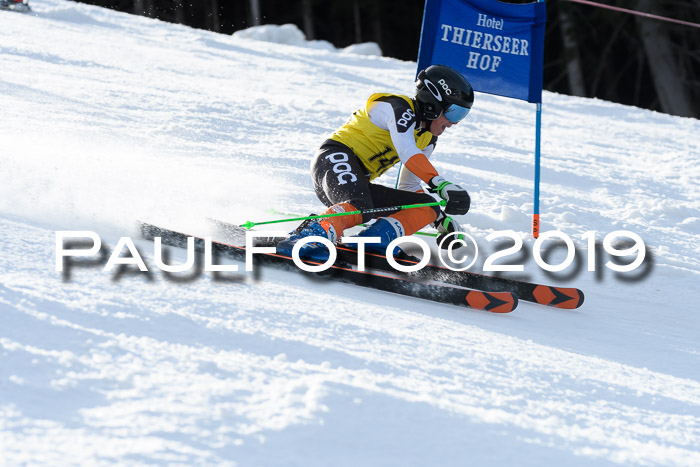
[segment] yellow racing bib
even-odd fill
[[[377,93],[370,96],[364,108],[357,110],[345,124],[333,133],[330,139],[337,141],[351,148],[368,170],[370,174],[370,180],[374,180],[400,161],[397,151],[388,129],[381,128],[370,121],[369,110],[372,104],[377,101],[385,101],[391,103],[395,114],[394,118],[398,125],[419,127],[413,102],[409,97],[395,94]],[[431,143],[433,136],[429,131],[418,129],[413,130],[416,146],[419,150],[423,150]]]

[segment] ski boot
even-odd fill
[[[291,232],[290,236],[278,243],[276,247],[277,254],[291,257],[293,248],[300,239],[311,236],[318,236],[329,239],[333,244],[337,238],[336,232],[332,225],[323,219],[314,219],[304,221],[295,231]],[[310,242],[305,244],[300,248],[299,253],[300,258],[322,263],[328,261],[330,252],[327,247],[319,242]]]
[[[390,242],[397,238],[404,236],[404,228],[400,221],[391,217],[383,217],[377,219],[374,223],[364,230],[356,235],[358,237],[380,237],[381,243],[369,243],[365,244],[365,252],[386,255],[386,249]],[[395,247],[393,252],[395,257],[403,257],[408,256],[399,247]]]

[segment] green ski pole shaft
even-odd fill
[[[297,216],[300,214],[294,213],[289,213],[278,211],[272,207],[271,209],[267,210],[267,213],[274,215]],[[433,237],[437,237],[438,233],[426,232],[420,230],[414,233],[414,235],[417,235]],[[362,227],[367,227],[367,223],[357,224]]]
[[[444,206],[448,203],[444,200],[434,202],[409,205],[374,208],[341,213],[337,213],[302,217],[281,219],[268,221],[256,222],[249,221],[239,226],[249,229],[255,226],[260,225],[289,222],[332,217],[375,213],[388,212],[400,210],[434,206]]]

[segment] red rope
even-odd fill
[[[688,26],[700,28],[700,24],[688,22],[676,19],[665,17],[643,12],[612,6],[591,1],[587,0],[569,0],[567,1],[578,3],[605,8],[613,10],[632,14],[648,18],[656,19],[680,24]]]

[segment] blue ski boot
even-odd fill
[[[296,243],[303,238],[313,236],[318,236],[329,239],[333,244],[337,238],[336,232],[332,225],[322,219],[305,220],[295,231],[291,232],[290,236],[277,244],[276,249],[277,254],[292,257],[292,251]],[[302,246],[299,251],[300,258],[322,263],[328,260],[330,252],[326,246],[319,242],[309,242]]]
[[[369,243],[365,244],[365,252],[386,255],[386,249],[390,242],[397,238],[404,236],[405,231],[400,221],[391,217],[383,217],[378,219],[366,229],[355,236],[360,237],[380,237],[381,243]],[[399,257],[406,254],[398,247],[394,247],[394,256]]]

